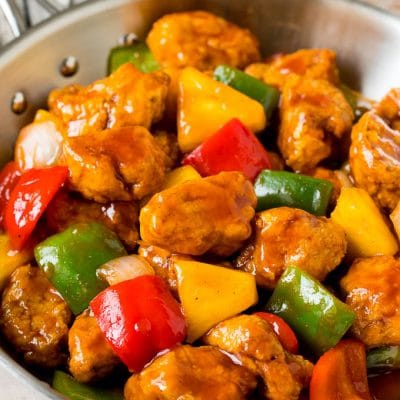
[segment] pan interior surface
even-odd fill
[[[380,98],[389,88],[400,86],[400,50],[400,20],[394,17],[353,1],[343,0],[187,0],[99,0],[81,6],[43,24],[7,48],[0,56],[0,104],[2,119],[0,127],[0,165],[11,158],[13,146],[19,129],[31,121],[36,109],[45,106],[47,95],[51,89],[75,82],[86,84],[105,75],[106,61],[109,49],[115,46],[119,37],[128,32],[133,32],[143,38],[153,22],[164,13],[194,9],[209,10],[251,30],[261,41],[264,55],[280,52],[288,52],[305,47],[326,47],[337,51],[342,80],[371,98]],[[62,398],[51,389],[32,376],[0,349],[0,363],[12,371],[49,398],[56,399]],[[62,61],[66,56],[75,56],[79,63],[79,72],[71,78],[64,77],[58,70]],[[11,111],[10,104],[12,98],[17,91],[22,91],[26,96],[28,107],[24,114],[16,115]]]

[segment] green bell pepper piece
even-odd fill
[[[284,319],[293,329],[301,340],[302,340],[318,355],[335,346],[350,327],[355,317],[354,312],[345,304],[338,299],[332,294],[320,283],[303,271],[295,267],[288,267],[280,279],[266,307],[268,311],[277,315]]]
[[[333,188],[333,184],[327,180],[314,178],[312,177],[284,171],[263,170],[257,178],[254,186],[257,199],[257,211],[260,211],[271,208],[285,206],[299,208],[316,215],[325,215],[331,196]]]
[[[275,88],[237,69],[224,65],[219,65],[214,71],[214,79],[219,81],[239,91],[262,104],[269,120],[271,117],[279,102],[280,92]]]
[[[122,65],[129,62],[133,64],[136,68],[145,73],[153,72],[161,68],[160,66],[149,49],[145,42],[137,42],[132,45],[128,46],[121,46],[113,48],[110,52],[108,58],[108,74],[112,73],[116,70]]]
[[[39,267],[45,272],[49,279],[68,304],[74,314],[78,314],[88,307],[90,301],[101,291],[106,287],[105,283],[96,277],[96,270],[99,266],[112,259],[126,255],[125,249],[115,234],[103,225],[96,222],[74,224],[64,231],[48,238],[35,247],[34,254]]]
[[[88,385],[77,382],[73,377],[61,371],[56,370],[53,377],[52,383],[52,387],[56,390],[62,394],[66,396],[71,400],[123,400],[123,395],[122,390],[105,389],[97,387],[92,387]]]
[[[367,353],[367,368],[371,370],[392,370],[400,368],[400,346],[385,346],[372,349]]]

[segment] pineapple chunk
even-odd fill
[[[331,215],[331,219],[344,229],[348,243],[348,252],[351,257],[368,257],[376,255],[394,255],[398,250],[398,244],[394,236],[387,225],[380,211],[368,193],[363,189],[351,187],[353,188],[343,188],[337,202],[336,207]]]
[[[259,103],[251,98],[191,67],[187,67],[181,73],[179,78],[178,115],[178,142],[180,149],[184,152],[188,152],[192,150],[202,143],[205,139],[217,132],[220,128],[233,118],[238,118],[249,129],[255,133],[264,129],[266,125],[266,117],[263,106]]]
[[[10,244],[9,237],[5,234],[0,234],[0,289],[3,288],[8,278],[16,268],[25,264],[29,262],[33,257],[33,252],[32,247],[27,248],[20,251],[12,250]]]
[[[174,169],[168,173],[164,182],[163,189],[164,190],[177,185],[184,182],[189,181],[201,179],[201,176],[192,166],[189,165],[180,167]]]
[[[200,337],[216,324],[241,312],[253,305],[257,303],[258,299],[255,277],[251,274],[227,268],[194,261],[180,260],[174,260],[174,266],[176,270],[178,279],[178,292],[186,320],[188,329],[187,341],[191,343]]]

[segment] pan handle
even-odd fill
[[[12,35],[16,38],[20,36],[25,32],[27,28],[27,24],[15,1],[16,0],[0,0],[0,8],[3,13],[6,20],[10,28]]]

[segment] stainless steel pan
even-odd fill
[[[4,50],[0,57],[0,165],[11,157],[13,144],[20,127],[29,122],[36,108],[44,105],[46,96],[50,89],[76,81],[85,84],[104,75],[107,53],[121,35],[131,31],[143,37],[153,21],[163,14],[172,11],[191,9],[204,9],[212,11],[249,28],[261,39],[264,53],[291,51],[301,47],[328,47],[337,51],[343,79],[348,83],[359,88],[368,96],[379,98],[391,87],[400,86],[400,20],[383,12],[355,1],[335,0],[99,0],[79,7],[39,26]],[[26,385],[30,385],[49,398],[56,399],[60,397],[14,362],[5,351],[0,349],[0,364],[17,374]],[[66,78],[60,72],[60,65],[66,56],[75,56],[79,64],[79,71],[71,78]],[[24,113],[17,115],[11,111],[10,102],[17,91],[26,95],[27,109]]]

